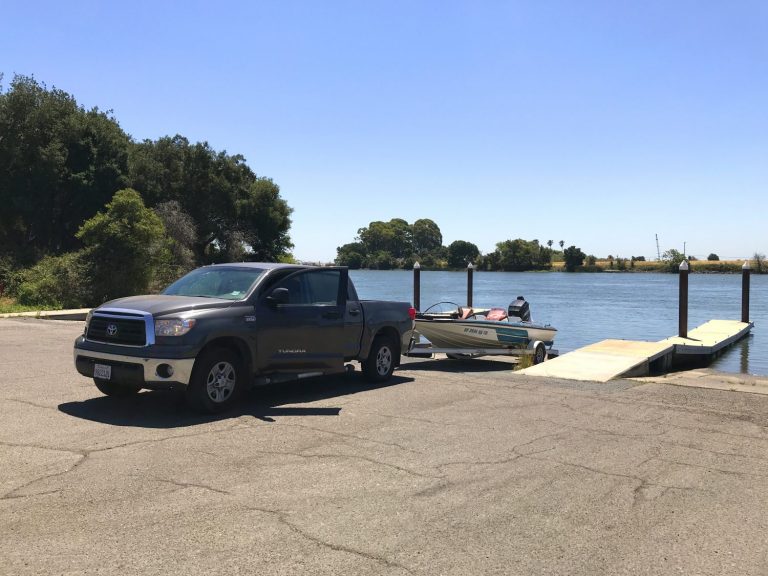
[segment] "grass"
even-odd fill
[[[25,312],[38,310],[39,308],[31,306],[26,306],[19,304],[12,298],[4,296],[0,296],[0,314],[7,313]]]
[[[702,273],[706,272],[715,273],[740,273],[743,265],[743,260],[725,260],[717,261],[695,260],[690,262],[691,270],[692,273]],[[611,270],[625,272],[665,272],[668,270],[666,262],[654,261],[636,261],[633,268],[627,260],[625,270],[618,270],[615,261],[612,269],[609,261],[605,259],[596,260],[596,266],[606,271]],[[564,262],[553,262],[552,270],[557,271],[564,271]]]

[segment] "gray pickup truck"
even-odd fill
[[[245,389],[254,385],[345,371],[350,360],[361,360],[364,375],[370,380],[380,382],[389,379],[410,342],[416,312],[409,303],[360,300],[345,267],[315,267],[266,263],[231,263],[198,268],[170,285],[161,294],[122,298],[105,303],[88,314],[83,334],[74,343],[74,363],[79,373],[93,379],[99,390],[109,396],[128,396],[144,389],[184,389],[189,403],[202,412],[217,412],[227,409]]]

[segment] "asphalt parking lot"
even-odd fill
[[[128,401],[104,397],[72,367],[72,343],[83,323],[7,318],[0,323],[0,575],[53,574],[330,574],[437,575],[524,574],[632,575],[655,574],[768,575],[768,396],[627,380],[603,384],[531,379],[514,373],[501,361],[420,360],[407,362],[386,386],[370,386],[357,374],[256,390],[235,413],[206,418],[190,413],[179,394],[147,391]]]

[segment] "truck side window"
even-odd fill
[[[289,305],[336,305],[338,301],[338,290],[340,279],[340,272],[336,270],[316,270],[297,274],[277,283],[275,287],[287,288],[289,292]]]
[[[311,296],[311,304],[336,305],[338,301],[338,294],[340,278],[340,272],[337,270],[325,270],[323,271],[314,271],[304,275],[308,282]]]

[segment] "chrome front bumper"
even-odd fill
[[[73,353],[76,366],[78,357],[93,360],[103,360],[106,365],[112,363],[122,365],[142,366],[144,382],[148,384],[179,384],[187,386],[190,380],[195,359],[173,359],[145,358],[85,350],[75,348]],[[173,373],[168,377],[159,376],[158,370],[161,365],[171,366]]]

